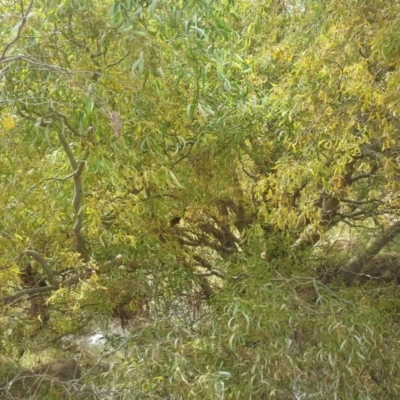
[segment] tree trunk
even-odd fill
[[[400,221],[393,224],[386,229],[382,235],[375,239],[373,243],[361,254],[352,260],[345,266],[341,275],[343,279],[347,286],[351,284],[356,276],[362,271],[363,267],[375,257],[382,249],[385,246],[397,236],[400,232]]]

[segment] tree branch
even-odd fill
[[[377,171],[379,167],[377,163],[373,163],[375,164],[373,165],[368,173],[363,173],[349,179],[350,182],[348,183],[352,184],[358,181],[359,180],[367,178],[371,178],[375,176],[372,175]]]
[[[69,287],[79,283],[79,281],[88,277],[92,274],[92,270],[89,269],[84,272],[78,273],[63,281],[61,283],[55,280],[56,285],[52,285],[36,287],[22,290],[12,295],[8,295],[6,296],[0,297],[0,304],[3,303],[7,304],[12,302],[24,296],[53,291],[57,290],[61,287]],[[48,263],[43,259],[46,264]]]
[[[69,145],[66,138],[61,129],[58,129],[58,136],[61,144],[70,162],[71,167],[74,171],[73,179],[74,183],[74,194],[72,202],[76,219],[73,228],[73,233],[75,237],[75,249],[84,261],[89,261],[84,249],[84,238],[82,234],[82,230],[84,215],[84,211],[82,208],[83,193],[82,174],[85,165],[84,161],[77,162]]]
[[[75,245],[75,250],[80,254],[83,259],[87,261],[88,259],[84,249],[84,238],[82,234],[82,230],[84,215],[84,211],[81,206],[83,197],[83,186],[81,176],[85,163],[84,161],[81,161],[74,175],[74,183],[75,191],[73,201],[72,203],[74,208],[76,219],[75,223],[73,227],[73,232],[76,240]]]
[[[0,63],[5,63],[9,64],[14,62],[17,61],[24,61],[29,64],[33,66],[42,68],[45,71],[50,71],[54,73],[63,73],[69,76],[71,75],[71,72],[64,68],[60,67],[56,65],[47,64],[30,57],[22,55],[19,55],[15,56],[9,56],[2,59],[0,59]]]
[[[63,182],[75,176],[75,172],[74,172],[62,178],[54,177],[45,178],[30,187],[25,194],[18,198],[9,209],[11,209],[17,207],[21,202],[25,198],[30,195],[30,193],[44,183],[48,181],[54,181]]]
[[[59,288],[58,286],[50,285],[51,286],[36,287],[22,290],[12,295],[8,295],[6,296],[0,297],[0,304],[2,303],[6,303],[6,304],[18,299],[26,295],[30,295],[40,293],[57,290]]]
[[[68,120],[67,115],[58,111],[54,110],[54,113],[61,118],[64,123],[67,127],[75,136],[79,137],[81,136],[77,130],[73,127],[71,125]]]
[[[61,144],[70,162],[70,164],[73,170],[77,170],[78,168],[78,164],[75,158],[66,138],[62,132],[61,129],[57,129],[58,131],[58,137]]]
[[[16,36],[10,42],[6,44],[0,57],[0,63],[5,59],[6,55],[6,54],[11,48],[20,38],[23,29],[27,21],[28,16],[33,5],[33,0],[30,0],[30,1],[27,8],[25,12],[24,13],[23,6],[21,3],[21,8],[22,16],[20,24],[19,24]]]
[[[337,197],[328,195],[323,197],[322,201],[321,220],[319,225],[322,230],[326,232],[334,226],[338,222],[335,218],[337,214],[339,207],[340,202]],[[293,248],[300,249],[311,246],[318,242],[320,240],[321,236],[320,232],[316,231],[313,227],[307,226],[305,230],[301,234],[298,240],[294,243]]]
[[[57,289],[59,286],[59,282],[54,278],[54,274],[46,260],[38,253],[36,251],[29,249],[24,250],[24,254],[34,259],[40,264],[48,279],[51,285],[55,286]]]
[[[363,157],[370,158],[371,158],[378,161],[383,161],[383,156],[373,149],[367,145],[361,145],[360,148],[361,152]]]
[[[345,283],[349,286],[353,281],[356,276],[362,271],[363,267],[375,257],[382,249],[385,246],[397,236],[400,232],[400,221],[397,221],[387,228],[382,235],[375,239],[371,245],[361,254],[356,257],[352,260],[345,266],[341,275]]]
[[[209,262],[202,257],[198,255],[193,255],[193,259],[197,261],[199,264],[199,266],[204,268],[208,270],[208,272],[204,273],[195,273],[196,276],[200,277],[213,276],[211,275],[217,276],[222,279],[226,279],[226,278],[225,274],[220,271],[215,269]]]

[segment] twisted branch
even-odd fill
[[[63,148],[70,162],[71,167],[74,171],[73,177],[74,185],[74,194],[72,202],[75,214],[75,222],[73,228],[73,233],[75,237],[75,249],[84,261],[89,261],[84,249],[84,238],[82,234],[82,230],[84,215],[84,211],[82,207],[83,194],[82,173],[86,163],[83,161],[77,162],[65,136],[61,130],[58,130],[58,137]]]
[[[54,274],[46,260],[40,254],[35,251],[31,249],[24,250],[24,254],[30,257],[31,257],[39,263],[47,276],[48,280],[49,280],[50,284],[58,288],[59,286],[59,282],[54,278]]]

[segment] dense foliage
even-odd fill
[[[102,329],[110,355],[119,354],[106,372],[95,367],[81,379],[101,398],[224,399],[311,398],[370,399],[397,398],[400,390],[398,281],[400,266],[395,237],[400,233],[399,163],[400,3],[387,0],[226,0],[222,1],[114,0],[6,0],[0,1],[0,246],[0,354],[23,363],[42,352],[77,353],[76,338]],[[103,359],[81,355],[82,364],[98,365]],[[126,331],[116,334],[115,321]]]

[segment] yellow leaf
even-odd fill
[[[14,117],[10,115],[11,116],[6,117],[2,122],[3,127],[7,130],[12,130],[15,126],[15,121]]]

